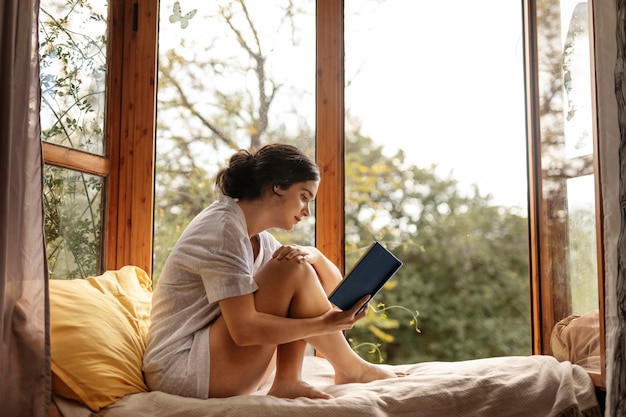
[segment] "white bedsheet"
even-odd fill
[[[410,416],[414,417],[471,416],[489,417],[524,416],[568,416],[601,417],[593,383],[583,368],[568,362],[559,362],[548,356],[515,356],[456,362],[432,362],[392,366],[399,371],[406,371],[408,375],[397,379],[376,381],[365,384],[333,385],[332,367],[322,358],[306,357],[303,375],[308,382],[323,389],[335,397],[329,400],[295,399],[281,399],[265,395],[269,384],[253,395],[203,400],[180,397],[159,392],[142,393],[130,395],[101,410],[97,415],[104,417],[177,416],[297,417],[301,416],[322,417],[363,417]],[[67,401],[59,400],[58,405],[64,417],[82,417],[93,416],[88,409]]]

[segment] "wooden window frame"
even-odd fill
[[[344,76],[344,21],[343,16],[344,0],[317,0],[316,5],[317,61],[316,68],[316,148],[317,161],[321,169],[322,178],[316,201],[316,217],[324,221],[316,221],[316,245],[341,271],[345,270],[344,260],[345,246],[344,220],[345,198],[345,147]]]
[[[538,59],[536,8],[536,0],[523,0],[525,55],[526,99],[528,148],[529,216],[529,243],[531,298],[531,345],[533,354],[551,354],[550,339],[557,316],[562,318],[562,306],[557,306],[553,296],[553,285],[551,274],[543,271],[550,271],[551,266],[547,258],[554,255],[548,241],[550,232],[544,222],[547,210],[542,200],[541,147]],[[604,308],[605,293],[604,282],[603,218],[598,138],[597,103],[595,98],[592,103],[593,116],[593,164],[595,187],[596,234],[597,250],[597,276],[599,307],[600,372],[587,371],[597,387],[606,390],[606,368]],[[595,75],[595,49],[591,48],[591,73]],[[592,97],[597,97],[594,77],[592,84]],[[593,34],[593,13],[591,13],[591,25],[589,33]],[[593,10],[593,1],[589,9]]]
[[[122,0],[111,0],[110,5],[111,18],[109,43],[110,56],[108,94],[107,152],[111,162],[111,170],[107,180],[105,243],[105,269],[116,269],[129,264],[139,266],[151,275],[152,268],[155,140],[158,36],[158,2],[147,0],[126,1]]]
[[[105,156],[100,156],[44,142],[42,146],[44,159],[47,164],[100,176],[105,179],[104,203],[104,249],[102,266],[106,269],[117,269],[130,264],[139,266],[150,274],[152,269],[152,251],[156,96],[158,21],[158,2],[147,0],[126,1],[122,0],[109,0],[109,16],[107,82],[107,103],[105,129]]]

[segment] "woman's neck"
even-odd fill
[[[269,228],[269,222],[267,213],[268,211],[262,200],[256,200],[252,201],[248,200],[242,201],[240,199],[237,203],[243,211],[246,222],[249,237],[251,238],[256,235]]]

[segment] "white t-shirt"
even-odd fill
[[[144,360],[144,370],[149,388],[184,395],[204,398],[208,397],[209,361],[209,347],[208,332],[209,326],[220,314],[218,300],[251,293],[259,289],[252,276],[271,259],[272,254],[280,247],[280,243],[268,232],[259,233],[260,251],[255,262],[243,212],[235,200],[222,195],[218,200],[205,209],[194,218],[182,234],[168,257],[153,294],[151,320]]]

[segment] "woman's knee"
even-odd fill
[[[326,298],[325,294],[314,269],[310,264],[288,260],[271,260],[254,277],[259,288],[255,293],[255,303],[258,310],[272,314],[288,316],[295,300],[300,300],[304,294],[315,299],[316,291],[320,297]]]
[[[274,259],[269,262],[259,271],[255,277],[256,282],[260,285],[265,281],[277,281],[282,285],[288,283],[293,284],[298,287],[309,285],[312,283],[320,284],[315,270],[311,265],[305,262],[301,263],[294,260],[276,260]]]

